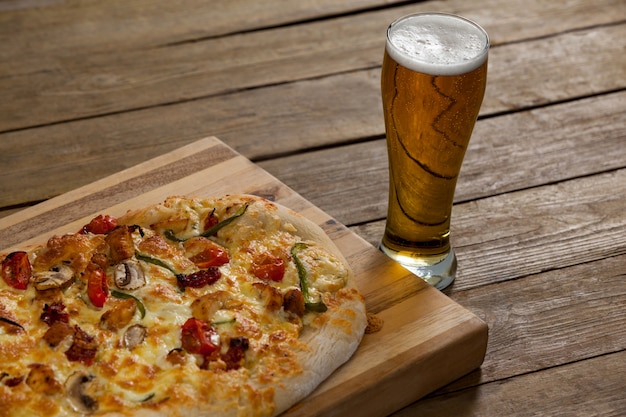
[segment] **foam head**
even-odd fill
[[[477,68],[484,63],[487,58],[489,46],[489,39],[487,33],[478,25],[466,19],[454,15],[433,13],[426,13],[406,16],[397,20],[390,25],[387,32],[387,52],[397,63],[411,70],[434,75],[455,75],[467,73]]]

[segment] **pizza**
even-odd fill
[[[0,304],[0,416],[66,416],[87,415],[132,416],[273,416],[282,413],[314,390],[330,374],[353,355],[362,338],[368,321],[363,298],[355,286],[353,274],[339,250],[317,225],[283,206],[250,195],[229,195],[213,198],[169,197],[162,203],[131,211],[118,218],[101,213],[75,233],[51,236],[46,243],[1,255]]]

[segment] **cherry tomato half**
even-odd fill
[[[218,245],[208,240],[204,243],[206,244],[206,248],[197,254],[191,257],[190,260],[200,268],[218,267],[228,263],[230,261],[229,256],[225,249]]]
[[[251,272],[258,278],[267,281],[281,282],[285,272],[285,263],[282,258],[266,254],[258,259],[252,267]]]
[[[106,234],[115,228],[118,224],[117,219],[108,215],[99,215],[91,220],[88,224],[84,225],[78,233],[85,234],[89,233],[96,234]]]
[[[199,354],[205,356],[207,356],[219,349],[219,340],[217,340],[217,332],[214,328],[209,326],[206,322],[192,317],[187,320],[183,325],[181,329],[181,336],[182,348],[188,352],[194,354]]]
[[[22,290],[27,288],[32,272],[31,265],[26,252],[18,251],[9,254],[2,262],[1,267],[1,273],[2,277],[7,284],[13,288]]]

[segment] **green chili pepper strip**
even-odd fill
[[[130,294],[122,292],[115,290],[111,290],[111,295],[116,298],[119,299],[133,299],[135,302],[141,314],[141,318],[143,319],[145,317],[146,313],[145,307],[143,303],[136,297]]]
[[[248,207],[248,203],[241,208],[232,216],[218,223],[200,235],[204,237],[209,237],[214,235],[222,228],[226,226],[236,219],[244,214]]]
[[[236,318],[231,318],[233,319],[229,319],[214,321],[210,324],[215,325],[231,324],[236,322]]]
[[[300,286],[303,296],[305,300],[305,308],[310,311],[317,312],[323,312],[327,311],[327,307],[322,301],[316,302],[311,302],[309,296],[307,274],[307,272],[302,262],[299,258],[297,254],[298,251],[307,247],[308,246],[304,243],[301,242],[294,245],[291,250],[291,254],[294,260],[298,274],[299,278]]]
[[[163,235],[168,239],[175,242],[184,242],[185,240],[186,239],[181,239],[175,236],[174,231],[170,229],[163,231]]]
[[[171,268],[171,267],[162,261],[158,259],[146,255],[142,255],[138,253],[137,252],[136,257],[137,259],[142,261],[156,265],[161,267],[167,269],[176,275],[178,273]]]

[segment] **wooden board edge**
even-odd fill
[[[354,357],[340,368],[315,391],[309,396],[284,413],[282,417],[338,417],[353,414],[362,417],[377,417],[390,414],[414,402],[440,388],[479,368],[483,363],[487,349],[488,327],[484,322],[469,312],[452,327],[425,341],[421,344],[401,347],[370,368],[363,368],[363,372],[353,371],[360,366],[356,362],[369,359],[358,357],[364,353],[358,350]],[[407,304],[413,304],[415,300],[408,300]],[[346,373],[351,374],[348,378],[344,377]],[[407,386],[411,392],[407,396]]]

